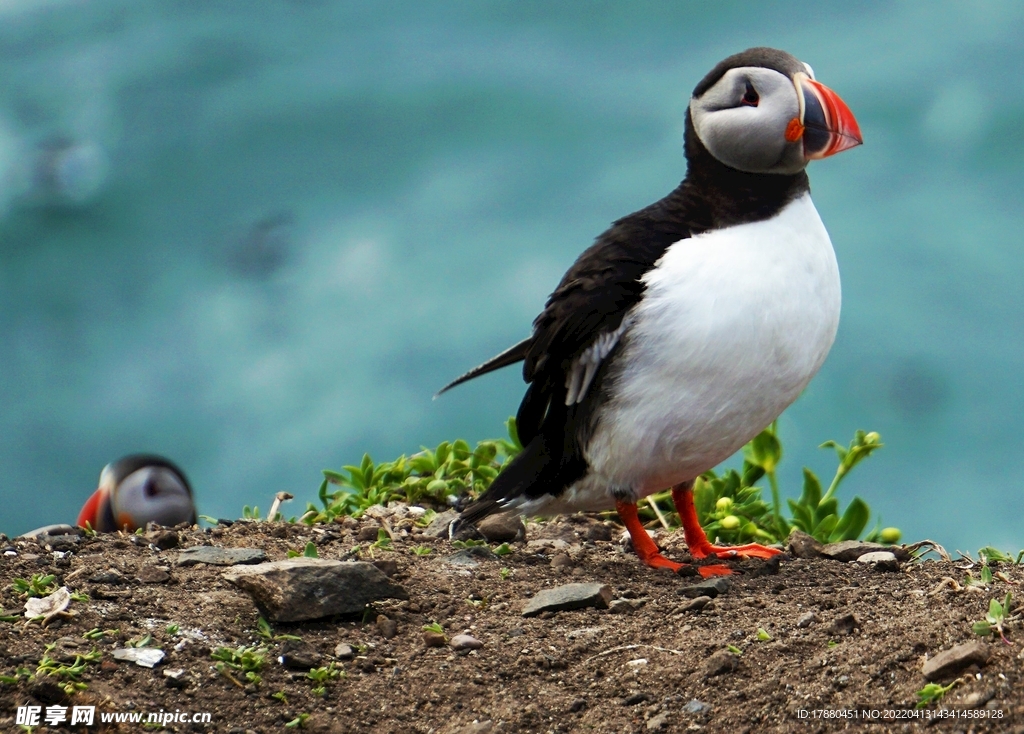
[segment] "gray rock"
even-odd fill
[[[849,540],[829,544],[823,547],[822,552],[826,557],[843,562],[851,562],[856,560],[867,553],[878,551],[885,551],[893,553],[899,561],[904,562],[910,559],[911,553],[900,547],[855,540]]]
[[[612,597],[612,591],[609,586],[598,583],[573,583],[550,589],[546,589],[539,592],[527,602],[522,612],[522,616],[534,616],[546,611],[552,612],[590,607],[607,608]]]
[[[491,560],[498,558],[487,546],[472,546],[460,550],[444,559],[444,562],[450,565],[467,567],[472,568],[480,565],[480,560]]]
[[[709,678],[729,673],[735,671],[739,665],[739,660],[736,655],[726,650],[721,650],[708,658],[705,662],[703,669],[704,676]]]
[[[441,538],[449,538],[449,527],[454,520],[458,518],[459,513],[454,510],[446,510],[445,512],[439,513],[435,516],[427,527],[422,532],[422,534],[430,537]]]
[[[88,581],[92,583],[117,584],[125,583],[126,580],[123,574],[113,568],[107,569],[109,570],[99,572],[90,577]]]
[[[814,612],[809,611],[805,613],[798,619],[797,626],[799,628],[807,628],[812,624],[817,621],[817,617]]]
[[[872,551],[857,558],[858,563],[870,565],[875,569],[881,571],[899,571],[899,563],[895,554],[890,551]]]
[[[186,669],[181,668],[175,669],[164,669],[163,674],[165,680],[166,687],[181,689],[186,688],[191,682],[186,673]]]
[[[572,567],[574,565],[570,556],[565,553],[557,553],[552,558],[550,562],[550,566],[555,569]]]
[[[704,609],[712,600],[711,596],[704,595],[693,598],[689,601],[682,605],[677,610],[678,612],[687,613],[697,613]]]
[[[54,524],[41,527],[27,532],[17,537],[20,540],[36,540],[42,542],[47,542],[46,536],[73,535],[78,535],[81,531],[79,529],[67,524]]]
[[[658,731],[663,729],[668,724],[669,718],[669,713],[664,711],[653,717],[647,721],[646,727],[648,731]]]
[[[383,573],[390,578],[398,574],[398,567],[397,562],[391,559],[380,559],[372,561],[373,565],[383,572]]]
[[[140,568],[136,576],[137,580],[143,583],[151,584],[160,583],[165,583],[171,579],[169,568],[153,565],[147,565]]]
[[[636,610],[636,607],[633,600],[621,598],[610,601],[608,607],[608,611],[612,614],[630,614]]]
[[[496,543],[522,541],[525,537],[526,529],[521,517],[516,513],[507,512],[488,516],[476,524],[476,528],[487,541]]]
[[[708,704],[696,699],[692,699],[684,706],[683,711],[689,714],[699,714],[710,710],[712,707]]]
[[[484,646],[482,642],[470,635],[466,634],[454,635],[449,643],[451,648],[456,651],[465,651],[479,649]]]
[[[824,545],[812,536],[795,528],[791,532],[787,540],[789,551],[794,557],[806,559],[823,557]]]
[[[197,546],[182,550],[178,555],[176,565],[181,566],[190,566],[201,564],[224,566],[232,566],[242,564],[259,564],[267,558],[264,550],[251,548],[224,548],[208,546]]]
[[[731,585],[730,581],[723,577],[716,577],[680,588],[677,593],[682,596],[693,598],[704,596],[715,598],[719,595],[727,592]]]
[[[446,647],[447,641],[445,634],[431,631],[423,631],[423,640],[425,647],[432,648],[437,648]]]
[[[165,530],[154,530],[147,533],[146,537],[149,542],[161,550],[167,550],[178,547],[179,543],[179,537],[176,531],[163,529]]]
[[[962,705],[966,708],[974,709],[982,707],[995,697],[995,690],[991,689],[981,691],[976,691],[969,694],[963,698]]]
[[[596,523],[589,526],[586,531],[585,534],[586,539],[593,542],[600,541],[612,541],[612,529],[602,523]]]
[[[988,661],[989,654],[987,646],[980,642],[975,641],[959,645],[949,650],[940,653],[926,661],[923,666],[922,672],[926,680],[935,681],[958,673],[971,665],[985,666]]]
[[[57,535],[51,535],[45,536],[42,540],[47,548],[52,551],[62,551],[75,550],[81,544],[82,540],[80,536],[73,534],[61,534]]]
[[[334,656],[341,660],[349,660],[355,657],[355,649],[350,645],[346,643],[339,643],[334,650]]]
[[[375,524],[371,524],[360,529],[357,534],[356,540],[360,542],[373,542],[378,541],[380,526]]]
[[[281,647],[281,655],[277,658],[280,664],[289,669],[307,671],[319,667],[322,656],[307,642],[300,640],[285,640]]]
[[[833,631],[839,634],[848,635],[852,634],[861,628],[861,622],[857,616],[851,613],[839,617],[834,620],[832,626]]]
[[[315,558],[294,558],[285,560],[236,568],[224,573],[224,578],[246,591],[269,620],[287,622],[317,619],[338,614],[361,613],[369,602],[384,598],[408,599],[408,593],[401,586],[391,583],[384,574],[370,563],[360,562],[346,562]]]

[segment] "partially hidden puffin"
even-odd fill
[[[693,90],[685,124],[686,178],[662,200],[614,222],[573,264],[550,297],[526,339],[455,380],[441,391],[496,369],[522,361],[527,389],[516,418],[523,449],[485,491],[461,512],[460,521],[472,523],[506,508],[529,516],[616,508],[643,563],[679,572],[685,565],[665,558],[639,522],[636,501],[670,487],[693,558],[771,557],[780,551],[755,544],[733,547],[712,546],[698,522],[692,495],[693,480],[740,449],[796,399],[825,361],[838,327],[841,298],[839,272],[830,239],[810,198],[806,164],[859,145],[863,140],[852,112],[835,93],[815,80],[811,67],[785,52],[759,46],[728,57],[713,68]],[[697,569],[705,577],[731,573],[719,563]]]
[[[163,526],[173,526],[183,522],[197,523],[197,516],[190,485],[182,470],[170,461],[160,456],[148,454],[137,454],[124,457],[106,466],[101,472],[98,488],[84,505],[76,523],[83,528],[87,525],[97,532],[130,531],[145,527],[150,521]]]

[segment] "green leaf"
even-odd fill
[[[831,514],[822,519],[815,528],[811,535],[821,542],[827,542],[836,526],[839,519],[837,515]]]
[[[771,429],[767,428],[755,437],[744,449],[744,454],[747,461],[754,465],[763,468],[767,474],[774,471],[781,459],[782,453],[781,443]]]
[[[980,578],[983,583],[987,585],[992,582],[993,576],[991,569],[989,566],[986,565],[982,567],[980,574]]]
[[[986,622],[980,621],[974,623],[972,627],[972,631],[977,635],[982,636],[987,636],[991,634],[991,625]]]
[[[833,542],[856,539],[861,535],[869,520],[870,510],[866,503],[858,497],[854,497],[838,522],[830,537]]]
[[[817,508],[821,502],[822,492],[820,481],[814,473],[809,469],[804,466],[803,473],[804,480],[803,485],[803,491],[800,500],[800,504],[810,508]]]
[[[814,526],[814,521],[810,510],[805,506],[791,499],[786,499],[794,519],[794,524],[801,530],[807,533],[813,532]]]
[[[314,543],[311,541],[306,543],[302,556],[309,558],[319,558],[317,548]]]

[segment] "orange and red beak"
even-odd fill
[[[791,121],[786,133],[786,138],[792,142],[802,138],[805,158],[811,160],[824,158],[862,144],[863,140],[856,120],[850,109],[835,92],[805,74],[799,73],[794,80],[800,102],[800,116]]]

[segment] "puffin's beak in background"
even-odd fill
[[[837,94],[827,87],[803,74],[797,74],[795,82],[800,97],[801,113],[800,122],[803,129],[804,157],[809,160],[825,158],[863,143],[861,132],[852,112]]]

